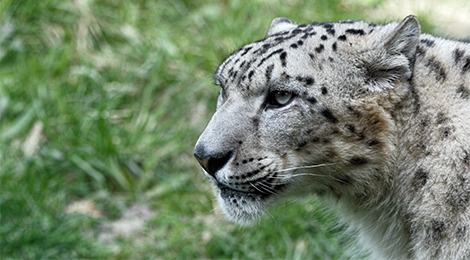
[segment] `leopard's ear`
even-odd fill
[[[266,36],[267,37],[277,33],[291,29],[296,27],[298,26],[288,19],[284,17],[277,17],[279,18],[275,18],[271,23]]]
[[[413,60],[419,40],[420,35],[421,31],[420,29],[420,25],[417,18],[413,15],[409,15],[397,26],[395,30],[391,33],[382,41],[382,45],[389,54],[402,54],[406,56],[409,60]]]
[[[411,75],[412,68],[417,47],[419,42],[420,32],[420,26],[416,16],[408,16],[371,51],[367,52],[362,55],[363,60],[360,64],[366,79],[366,88],[370,91],[380,92],[386,89],[394,88],[396,81],[402,79],[408,79]]]

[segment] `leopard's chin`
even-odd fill
[[[280,196],[276,193],[247,192],[236,190],[224,185],[218,185],[217,196],[219,205],[223,213],[227,216],[230,221],[243,225],[247,225],[264,215],[268,207],[274,204]]]

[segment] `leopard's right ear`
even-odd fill
[[[267,33],[266,37],[268,37],[272,35],[277,33],[295,28],[298,26],[288,19],[284,17],[277,17],[279,18],[275,18],[271,23]]]

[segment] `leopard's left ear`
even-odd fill
[[[419,42],[420,32],[420,26],[416,16],[408,16],[374,48],[370,51],[363,54],[362,58],[362,62],[359,63],[366,79],[366,89],[375,92],[380,92],[386,89],[393,89],[397,80],[408,79],[411,75],[412,68],[417,47]]]
[[[413,15],[409,15],[397,26],[393,32],[388,35],[382,43],[387,52],[392,55],[397,54],[402,54],[406,56],[409,60],[413,60],[419,40],[420,35],[421,31],[420,29],[420,25],[417,18]]]
[[[271,23],[266,36],[267,37],[280,32],[289,30],[294,28],[298,26],[288,19],[284,17],[277,17],[279,18],[275,18]]]

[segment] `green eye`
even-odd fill
[[[287,104],[291,99],[293,95],[291,95],[293,94],[288,92],[282,91],[276,91],[274,94],[274,98],[277,103],[282,106],[283,105]]]
[[[272,108],[277,108],[282,107],[290,103],[293,99],[295,95],[293,93],[285,91],[274,91],[269,94],[267,99],[265,109]]]

